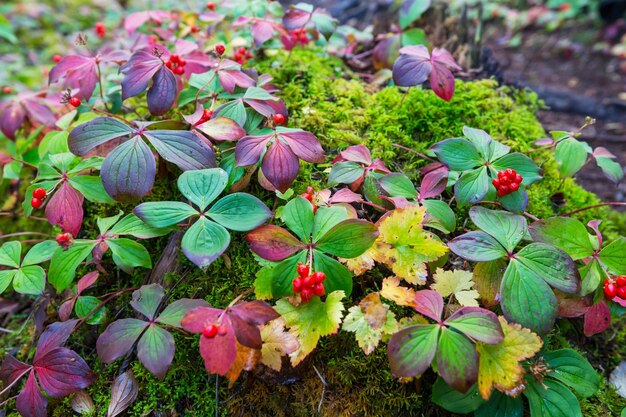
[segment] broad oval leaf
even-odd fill
[[[514,169],[517,173],[523,177],[522,185],[527,186],[541,179],[542,177],[541,170],[532,159],[525,155],[520,153],[510,153],[494,161],[491,166],[496,170],[501,171],[509,168]]]
[[[45,213],[48,220],[51,224],[59,226],[63,232],[70,233],[74,236],[77,236],[82,224],[83,218],[83,209],[82,207],[84,199],[80,193],[70,186],[67,181],[62,181],[60,187],[53,195],[46,206]]]
[[[575,260],[582,259],[593,255],[595,249],[589,237],[586,227],[579,221],[573,218],[567,217],[551,217],[533,223],[529,229],[531,235],[535,241],[549,244],[557,247],[569,254]]]
[[[328,177],[328,184],[332,186],[338,184],[350,184],[356,181],[361,178],[365,171],[363,167],[359,164],[355,162],[346,161],[334,163],[332,167],[330,173]]]
[[[44,269],[36,265],[29,266],[25,266],[16,270],[13,279],[13,287],[16,292],[23,294],[37,295],[42,293],[45,288],[45,277],[46,275]]]
[[[423,374],[430,366],[435,356],[439,336],[441,327],[437,325],[414,325],[401,330],[393,335],[388,344],[388,356],[392,374],[399,377],[411,377]]]
[[[161,157],[170,162],[175,164],[182,170],[197,170],[216,167],[216,164],[213,149],[192,132],[188,131],[162,130],[151,130],[143,133],[143,136],[147,138],[157,151]]]
[[[63,347],[57,347],[36,358],[33,364],[37,377],[42,388],[47,394],[53,397],[63,397],[87,387],[96,380],[96,376],[91,370],[85,361],[79,355],[67,348]]]
[[[447,166],[450,170],[459,171],[464,171],[469,170],[481,165],[485,162],[472,142],[462,138],[451,138],[439,142],[432,146],[432,150],[437,156],[439,160]]]
[[[326,232],[316,243],[316,247],[320,250],[337,257],[346,258],[354,258],[360,255],[370,248],[378,236],[378,232],[376,226],[372,223],[364,220],[356,219],[349,219],[339,223]]]
[[[138,384],[131,370],[129,370],[117,376],[114,381],[111,388],[111,397],[107,412],[107,417],[114,417],[120,414],[128,408],[135,400],[138,394]]]
[[[396,60],[393,65],[392,71],[394,83],[399,86],[406,87],[415,86],[422,83],[427,80],[432,70],[432,64],[430,60],[430,55],[427,48],[422,45],[415,45],[413,46],[407,46],[400,49],[400,55]]]
[[[578,400],[574,394],[569,389],[559,382],[546,377],[541,384],[536,381],[530,375],[526,377],[526,388],[523,393],[527,398],[529,402],[531,417],[583,417]]]
[[[472,231],[459,236],[448,242],[448,246],[452,252],[463,258],[471,261],[480,262],[492,261],[507,256],[507,252],[504,248],[496,239],[481,231]]]
[[[143,203],[135,207],[133,211],[136,216],[148,225],[158,228],[163,228],[174,225],[192,216],[200,214],[195,209],[187,204],[180,202],[150,202],[146,203]]]
[[[546,353],[543,356],[550,370],[549,376],[556,379],[572,388],[577,393],[584,398],[592,396],[599,390],[600,384],[600,377],[586,359],[577,352],[572,349],[562,349]]]
[[[476,381],[478,373],[478,355],[474,346],[468,338],[461,334],[443,327],[439,339],[436,356],[437,366],[437,370],[444,380],[452,387],[458,391],[465,393]]]
[[[475,206],[470,209],[469,215],[476,226],[496,239],[508,252],[512,252],[526,234],[528,229],[526,219],[522,216],[499,210],[491,210],[481,206]]]
[[[131,127],[111,117],[99,117],[74,127],[69,135],[68,140],[69,150],[76,155],[83,156],[96,147],[113,139],[129,135],[134,131]]]
[[[474,411],[484,403],[484,400],[479,395],[475,385],[470,388],[467,392],[461,393],[451,387],[439,376],[433,385],[431,398],[432,402],[449,411],[455,413],[465,414]]]
[[[420,290],[415,293],[415,305],[414,307],[416,311],[438,322],[441,322],[443,311],[443,298],[437,291],[431,290]]]
[[[138,135],[115,148],[105,159],[102,165],[101,174],[103,185],[108,194],[115,199],[121,201],[138,199],[148,194],[152,188],[156,172],[156,163],[151,150]]]
[[[230,241],[230,236],[227,230],[220,225],[209,220],[205,217],[200,217],[185,233],[182,240],[181,245],[183,252],[189,260],[204,270],[223,253],[229,245]]]
[[[475,341],[491,344],[496,344],[502,341],[504,336],[501,325],[495,313],[479,307],[463,307],[458,310],[443,323],[448,326],[462,333]]]
[[[476,203],[482,200],[488,192],[490,184],[487,167],[482,167],[464,172],[454,185],[454,193],[460,204]]]
[[[53,285],[58,293],[69,287],[72,282],[75,275],[76,269],[87,257],[97,244],[91,241],[75,241],[66,251],[59,247],[56,252],[52,256],[48,273],[48,282]]]
[[[244,193],[234,193],[226,196],[215,203],[206,214],[213,220],[225,227],[232,230],[239,231],[248,231],[257,228],[271,217],[272,213],[262,201],[252,195]]]
[[[541,243],[531,243],[520,250],[515,256],[517,261],[521,263],[539,279],[543,279],[551,286],[567,294],[576,294],[580,289],[581,285],[579,272],[573,260],[564,252],[552,246]]]
[[[247,235],[247,240],[252,250],[257,254],[263,258],[272,261],[282,261],[300,250],[304,248],[304,244],[285,229],[274,225],[267,225],[258,228]]]
[[[152,78],[153,82],[152,86],[148,90],[147,96],[148,110],[154,115],[161,115],[170,110],[174,103],[178,94],[176,77],[174,76],[173,72],[164,66],[162,66]]]
[[[178,179],[178,187],[182,194],[203,212],[222,192],[225,188],[228,182],[228,175],[222,168],[211,168],[207,169],[183,172]]]
[[[154,375],[160,379],[164,378],[170,366],[174,356],[175,345],[173,336],[167,331],[153,323],[147,327],[137,346],[137,357],[146,368]]]
[[[105,363],[110,363],[119,358],[127,354],[141,335],[149,323],[144,321],[132,318],[128,318],[115,321],[110,324],[107,328],[99,337],[96,344],[97,352],[100,359]]]
[[[133,292],[132,299],[130,305],[138,312],[145,316],[148,320],[152,321],[164,296],[164,291],[160,284],[152,284],[148,285],[145,285]]]

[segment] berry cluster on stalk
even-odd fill
[[[300,293],[302,302],[308,302],[312,300],[313,296],[321,296],[325,295],[325,291],[323,283],[327,276],[322,272],[315,272],[311,274],[309,265],[302,263],[298,263],[297,270],[298,276],[292,282],[292,288],[295,293]]]
[[[518,190],[520,185],[524,178],[514,170],[510,168],[505,169],[507,170],[497,172],[497,178],[492,179],[492,183],[496,189],[498,196],[502,197],[512,193]]]
[[[43,188],[37,188],[33,190],[33,192],[31,202],[31,206],[36,209],[42,206],[47,194],[46,190]]]
[[[308,44],[310,40],[307,35],[307,30],[303,28],[299,29],[295,29],[295,30],[291,32],[291,40],[294,44],[298,44],[304,45]]]
[[[245,48],[246,47],[240,47],[236,49],[236,50],[233,57],[234,61],[241,65],[245,64],[248,60],[252,58],[252,53]]]
[[[186,65],[186,61],[178,55],[176,54],[172,54],[167,62],[165,63],[168,68],[172,70],[175,74],[180,75],[184,74],[184,66]]]
[[[603,285],[604,294],[606,299],[612,299],[616,297],[626,300],[626,275],[621,275],[623,276],[618,276],[613,279],[611,278],[604,280]]]

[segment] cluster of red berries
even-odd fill
[[[213,338],[218,335],[223,336],[227,333],[227,329],[225,325],[216,324],[210,323],[211,324],[207,324],[203,330],[202,335],[207,338]]]
[[[521,183],[524,178],[514,170],[510,168],[505,169],[507,170],[497,172],[497,178],[492,179],[492,183],[497,191],[497,195],[501,197],[512,193],[518,190]]]
[[[168,68],[172,70],[175,74],[180,75],[184,74],[184,66],[186,65],[186,61],[178,55],[177,54],[174,54],[170,55],[169,59],[165,64]]]
[[[106,29],[105,25],[101,22],[97,22],[95,25],[95,32],[98,37],[102,39],[103,38],[105,37],[106,33]]]
[[[201,117],[195,124],[196,126],[204,123],[210,120],[213,114],[213,110],[210,110],[204,109]]]
[[[291,32],[291,40],[294,44],[298,44],[299,43],[303,45],[304,45],[308,44],[310,40],[307,35],[307,30],[303,28],[299,29],[295,29],[295,30]]]
[[[603,281],[604,287],[604,294],[607,299],[612,299],[617,296],[622,299],[626,300],[626,275],[621,275],[623,276],[618,276],[614,279],[607,279]]]
[[[315,214],[318,209],[317,205],[313,203],[313,200],[315,191],[312,186],[308,186],[305,193],[300,194],[300,196],[308,200],[311,204],[313,208],[313,211]]]
[[[31,206],[36,209],[42,206],[45,198],[46,198],[47,194],[46,190],[43,188],[35,188],[33,192],[33,196],[31,200]]]
[[[2,86],[2,90],[3,94],[11,94],[13,92],[12,88],[8,86],[4,86],[3,88]]]
[[[252,53],[249,51],[244,47],[241,47],[237,48],[233,57],[234,61],[235,61],[241,65],[245,64],[248,60],[252,58]]]
[[[273,115],[273,121],[275,125],[284,125],[286,120],[286,117],[281,113],[277,113]]]
[[[206,8],[209,10],[214,11],[216,8],[216,6],[214,2],[210,2],[206,3]]]
[[[326,278],[326,275],[322,272],[315,272],[310,275],[310,268],[307,264],[299,263],[297,269],[298,276],[292,282],[292,288],[295,293],[300,293],[302,302],[307,302],[311,301],[313,296],[323,296],[325,293],[323,282]]]
[[[222,56],[224,54],[225,50],[225,46],[222,44],[217,44],[215,47],[215,52],[220,56]]]
[[[67,248],[71,244],[73,237],[71,233],[62,233],[57,235],[55,239],[58,244],[64,248]]]

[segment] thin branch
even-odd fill
[[[503,206],[500,202],[494,201],[479,201],[481,202],[477,202],[477,204],[491,204],[495,205],[499,207],[503,207]],[[534,221],[539,221],[540,219],[533,215],[525,211],[524,210],[523,215]]]
[[[13,233],[2,235],[0,235],[0,239],[3,239],[13,237],[30,235],[34,235],[46,237],[51,237],[53,236],[48,234],[37,232],[15,232],[17,233]]]
[[[601,207],[608,206],[626,206],[626,202],[608,202],[606,203],[602,203],[589,206],[585,207],[566,213],[559,215],[565,217],[566,217],[588,210]]]
[[[318,414],[321,414],[321,408],[323,403],[325,392],[327,385],[327,383],[325,379],[314,365],[313,364],[313,368],[320,379],[322,383],[322,391],[320,401],[318,405]]]
[[[424,159],[428,160],[432,162],[436,162],[435,160],[427,156],[412,149],[396,143],[393,143],[392,146],[397,147],[402,149],[413,153],[419,156]]]

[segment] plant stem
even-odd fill
[[[392,146],[411,152],[419,156],[424,159],[428,160],[432,162],[436,162],[435,160],[427,156],[412,149],[396,143],[393,143]]]
[[[209,79],[197,92],[194,99],[194,108],[197,107],[197,102],[200,94],[213,80],[217,74],[217,67]],[[221,58],[220,61],[221,63]],[[218,65],[219,67],[219,62]]]
[[[48,237],[52,237],[51,235],[43,233],[37,232],[15,232],[17,233],[13,233],[2,235],[0,235],[0,239],[5,239],[5,238],[21,236],[30,235],[34,235]]]
[[[101,98],[104,106],[108,113],[109,109],[108,106],[105,100],[103,92],[102,80],[101,69],[99,63],[99,61],[97,61],[97,69],[99,89]]]
[[[560,216],[567,217],[577,213],[596,208],[607,206],[626,206],[626,202],[608,202],[606,203],[602,203],[589,206],[585,207],[566,213],[560,215]]]
[[[504,206],[500,203],[496,201],[481,201],[476,204],[491,204],[495,205],[499,207],[503,207]],[[534,221],[539,221],[540,219],[533,215],[525,211],[524,210],[523,215]]]
[[[19,162],[32,168],[37,169],[37,166],[23,160],[13,157],[12,158],[13,160],[17,162]]]
[[[120,290],[113,293],[106,298],[79,321],[74,328],[74,331],[83,324],[94,314],[98,311],[105,305],[114,298],[126,292],[133,291],[137,290],[137,288],[125,288],[127,289]]]

